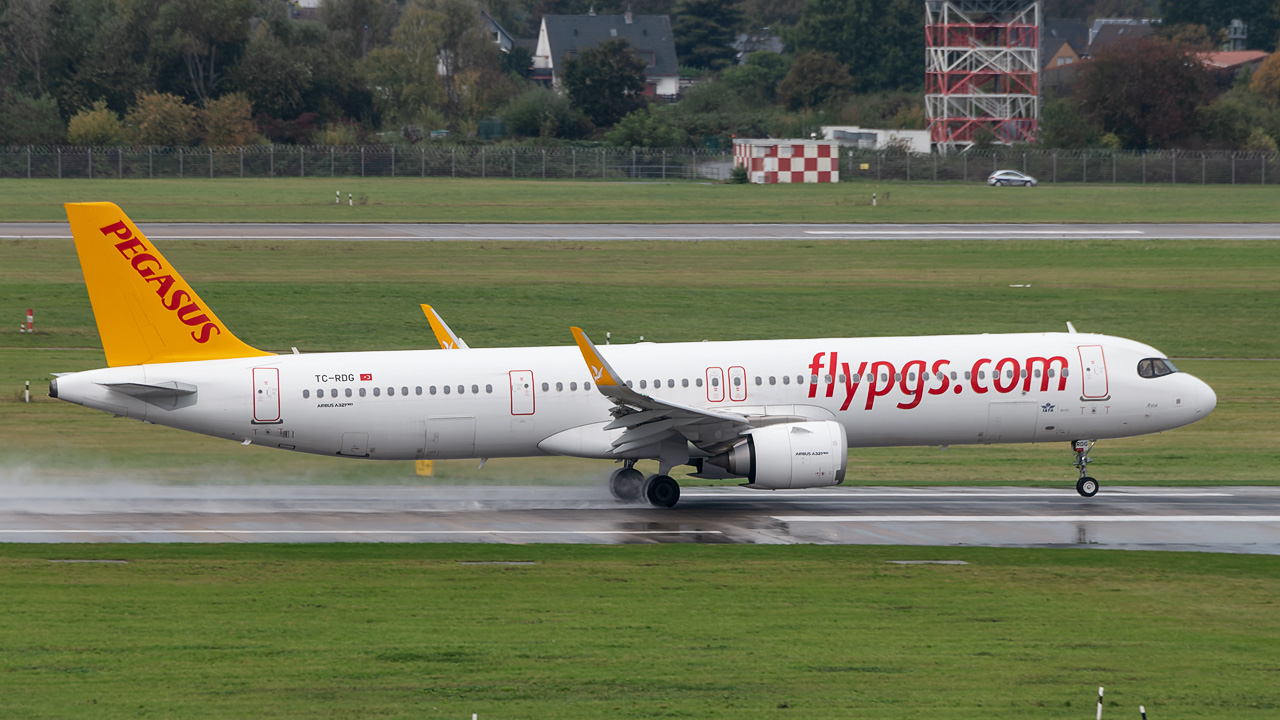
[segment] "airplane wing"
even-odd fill
[[[426,304],[420,304],[442,349],[469,349],[467,344],[451,330],[434,308]]]
[[[610,411],[615,419],[603,429],[610,430],[625,428],[624,432],[612,442],[613,452],[621,456],[631,456],[646,448],[658,448],[665,441],[678,436],[704,451],[715,454],[726,450],[739,442],[744,431],[761,426],[805,419],[795,417],[751,415],[692,407],[640,393],[631,388],[609,364],[581,329],[572,327],[573,334],[599,392],[611,400],[615,407]]]

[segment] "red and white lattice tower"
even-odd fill
[[[932,142],[943,152],[971,147],[980,128],[989,129],[996,143],[1032,142],[1038,129],[1041,4],[1038,0],[926,0],[926,106]]]

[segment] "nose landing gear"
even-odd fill
[[[1087,475],[1087,465],[1092,461],[1089,454],[1096,442],[1092,440],[1077,440],[1072,443],[1075,456],[1074,466],[1079,470],[1079,478],[1076,485],[1077,492],[1084,497],[1092,497],[1096,495],[1099,489],[1099,484],[1097,480]]]

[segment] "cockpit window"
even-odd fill
[[[1138,373],[1140,377],[1147,378],[1159,377],[1178,372],[1177,368],[1168,359],[1162,358],[1150,358],[1141,360],[1138,364]]]

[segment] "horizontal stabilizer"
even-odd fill
[[[197,391],[197,386],[187,383],[172,381],[153,384],[131,383],[100,383],[105,388],[131,396],[155,406],[167,409],[175,409],[181,407],[186,407],[195,403]]]

